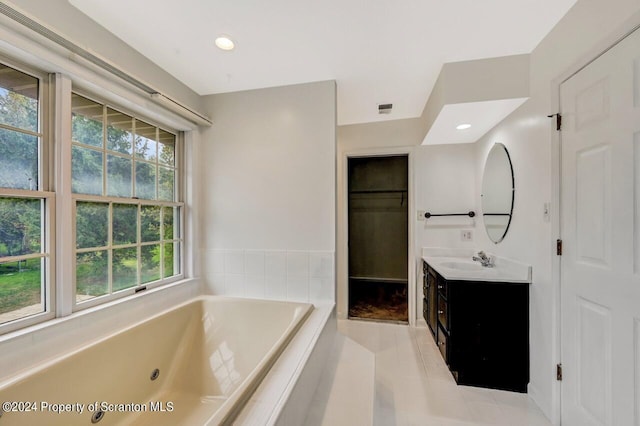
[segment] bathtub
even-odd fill
[[[102,425],[208,425],[231,424],[289,341],[313,309],[311,304],[241,299],[213,296],[201,296],[31,370],[13,377],[0,384],[0,401],[2,405],[0,425],[86,425],[94,423]]]

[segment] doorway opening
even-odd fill
[[[348,173],[349,285],[349,318],[404,322],[408,322],[408,156],[404,155],[348,158]]]

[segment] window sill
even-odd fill
[[[43,365],[51,360],[93,343],[154,315],[200,295],[202,291],[200,280],[189,278],[126,297],[70,314],[66,317],[53,319],[0,336],[0,383],[10,380],[20,373]]]

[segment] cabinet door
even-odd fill
[[[429,269],[427,263],[423,261],[423,316],[428,327],[431,328],[430,319],[430,314],[429,305],[430,295],[429,290],[431,283],[431,278],[429,275]],[[434,329],[431,329],[432,334]]]
[[[448,341],[448,335],[443,329],[439,327],[437,334],[437,344],[441,354],[447,365],[449,365]]]
[[[437,316],[440,326],[444,328],[449,333],[448,308],[448,304],[447,300],[439,295],[438,300],[437,312]]]
[[[457,282],[449,285],[449,310],[450,328],[449,352],[451,369],[458,370],[458,383],[515,391],[525,392],[529,377],[528,314],[528,285],[488,283]]]
[[[433,335],[436,336],[437,332],[437,309],[436,305],[437,301],[437,289],[438,277],[430,267],[428,273],[428,279],[427,290],[428,294],[427,298],[428,306],[428,319],[427,321]]]

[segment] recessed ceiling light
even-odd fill
[[[220,36],[214,40],[217,47],[223,50],[228,51],[233,50],[235,46],[234,42],[227,36]]]
[[[456,127],[457,130],[465,130],[470,128],[471,126],[470,124],[464,123],[465,124],[461,124]]]

